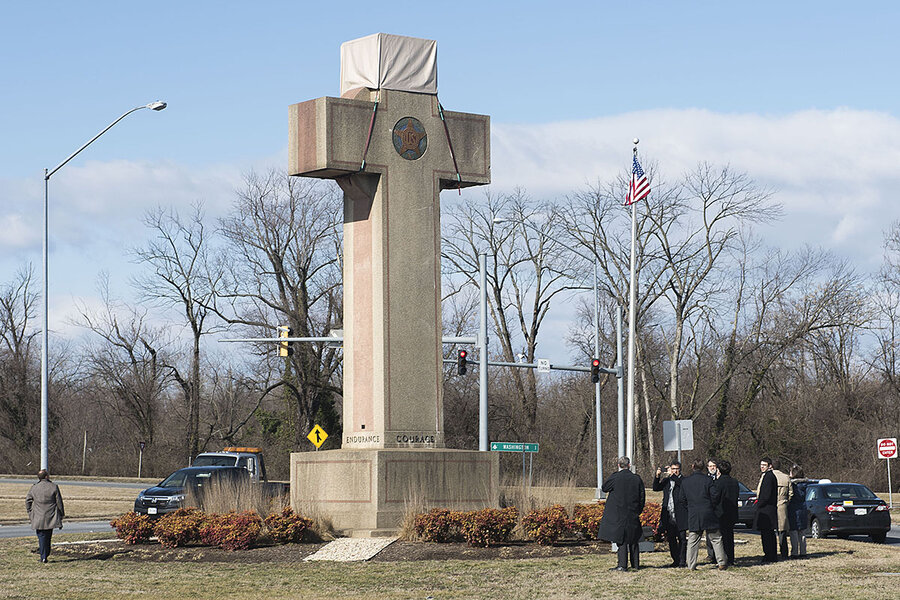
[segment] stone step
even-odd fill
[[[364,561],[369,560],[398,539],[397,537],[380,537],[376,538],[339,538],[329,543],[310,556],[306,557],[304,561],[332,561],[341,562]]]

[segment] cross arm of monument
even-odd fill
[[[404,116],[393,110],[397,92],[384,90],[380,93],[378,109],[374,100],[358,99],[369,92],[364,91],[355,98],[323,97],[289,106],[289,173],[293,175],[329,179],[334,179],[360,172],[366,157],[366,173],[381,173],[385,172],[385,154],[390,152],[391,133],[396,121]],[[441,189],[490,184],[490,121],[489,116],[443,110],[443,121],[436,94],[430,97],[431,115],[424,123],[428,138],[428,149],[423,157],[440,179]]]

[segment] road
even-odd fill
[[[891,529],[888,533],[885,544],[900,547],[900,525],[896,524],[892,524]],[[848,538],[848,540],[869,542],[871,541],[869,537],[865,535],[853,535]],[[735,533],[749,533],[754,535],[758,535],[758,531],[749,529],[736,528]]]
[[[154,484],[142,483],[120,482],[86,481],[73,480],[54,480],[54,482],[63,487],[70,486],[103,487],[128,488],[142,490],[147,488]],[[0,483],[8,483],[31,484],[36,483],[36,479],[24,479],[0,478]]]
[[[55,534],[68,533],[88,533],[113,532],[108,520],[103,521],[65,521],[63,529],[54,531]],[[33,537],[35,533],[28,524],[18,524],[14,525],[0,525],[0,538]]]
[[[65,521],[63,530],[55,530],[55,533],[85,533],[108,532],[113,531],[107,519],[100,521]],[[72,480],[57,480],[56,482],[64,489],[69,486],[77,486],[111,488],[127,488],[141,490],[148,488],[148,483],[114,482],[107,482]],[[35,535],[29,524],[0,525],[0,538],[30,537]],[[36,479],[24,479],[0,478],[0,482],[34,484]]]

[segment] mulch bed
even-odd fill
[[[204,546],[191,546],[175,548],[166,548],[155,542],[137,545],[128,545],[120,541],[99,543],[53,546],[54,559],[87,560],[123,560],[130,561],[220,563],[298,563],[321,548],[323,543],[313,543],[262,546],[242,551],[231,552]],[[464,543],[433,543],[398,541],[392,544],[373,558],[371,562],[385,562],[456,559],[461,560],[474,560],[548,558],[585,555],[610,554],[610,543],[594,541],[564,541],[551,546],[541,546],[533,542],[511,542],[505,545],[486,548],[473,548]]]

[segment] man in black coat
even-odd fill
[[[725,554],[719,529],[719,524],[714,507],[719,501],[719,489],[713,486],[713,482],[706,473],[706,462],[702,460],[695,460],[692,466],[693,473],[683,479],[679,488],[679,496],[678,501],[687,506],[688,511],[687,560],[687,567],[692,570],[696,570],[701,534],[706,531],[706,536],[712,540],[719,571],[727,569],[727,558]]]
[[[606,503],[599,528],[599,538],[617,544],[617,566],[610,570],[626,571],[629,558],[634,569],[639,568],[639,548],[638,543],[643,533],[639,517],[643,510],[645,502],[645,488],[641,478],[629,470],[631,460],[627,457],[619,457],[618,462],[619,470],[604,482],[601,489],[607,493]]]
[[[680,485],[682,479],[680,462],[672,461],[667,470],[666,476],[662,476],[662,469],[658,467],[652,486],[653,491],[663,491],[662,507],[660,518],[659,529],[665,532],[669,547],[673,567],[686,567],[686,545],[687,511],[685,507],[674,501],[677,495],[676,490]]]
[[[777,527],[777,480],[771,468],[772,461],[767,457],[760,459],[760,469],[762,473],[757,490],[757,509],[754,526],[760,533],[763,552],[763,563],[769,563],[778,561],[776,536],[775,531]]]
[[[709,459],[708,464],[710,475],[713,480],[713,485],[719,489],[719,503],[714,507],[719,520],[719,526],[728,566],[733,566],[735,562],[734,551],[734,527],[738,519],[738,504],[740,490],[737,480],[731,477],[731,465],[729,461],[723,460]],[[711,540],[707,536],[707,548],[708,556],[714,560],[714,552]]]

